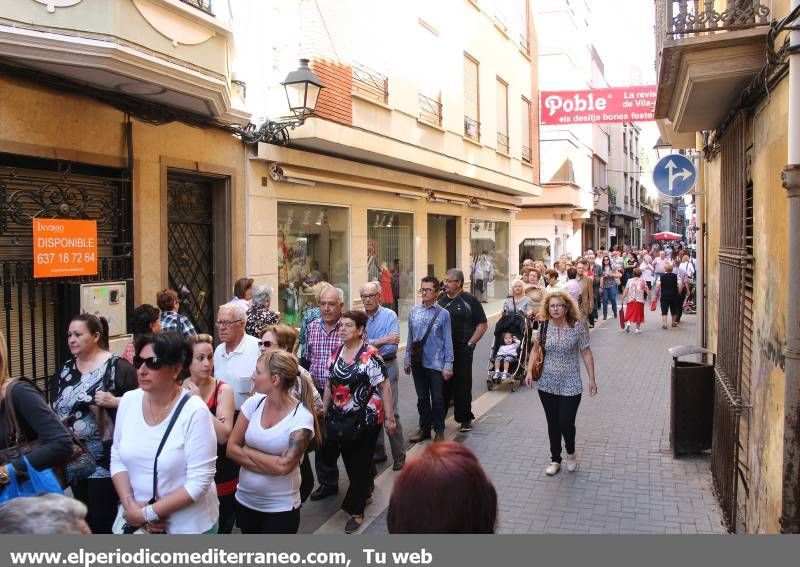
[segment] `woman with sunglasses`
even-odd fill
[[[280,350],[266,351],[259,357],[253,377],[256,394],[244,402],[228,443],[228,455],[241,466],[240,480],[236,493],[238,524],[244,534],[296,534],[299,528],[301,499],[299,490],[301,481],[299,466],[309,442],[320,433],[315,415],[304,406],[309,403],[310,395],[308,391],[305,403],[294,396],[293,391],[298,378],[298,362],[292,354]]]
[[[109,471],[111,444],[113,438],[117,408],[123,395],[127,392],[137,388],[136,372],[127,361],[108,352],[108,324],[106,320],[91,314],[83,313],[72,318],[68,327],[67,340],[72,357],[63,366],[60,372],[52,377],[49,387],[52,407],[60,420],[71,427],[95,458],[96,468],[88,477],[69,479],[73,495],[88,507],[86,520],[93,533],[110,534],[118,503]]]
[[[115,530],[124,524],[153,533],[190,534],[216,533],[218,529],[218,501],[214,484],[217,439],[209,410],[200,397],[188,395],[181,386],[181,377],[191,357],[191,350],[181,335],[173,331],[142,336],[137,343],[134,361],[140,388],[125,394],[119,405],[111,457],[112,480],[120,500],[120,508]],[[163,448],[155,461],[158,450],[163,441]],[[166,436],[170,422],[173,426]]]
[[[259,343],[259,348],[261,353],[279,350],[293,352],[298,336],[298,331],[286,324],[265,326],[262,332],[262,339]],[[292,393],[295,398],[304,402],[306,409],[315,414],[319,420],[323,414],[322,399],[314,384],[311,374],[303,366],[298,367],[299,376]],[[302,459],[300,466],[301,478],[300,491],[301,503],[306,501],[314,488],[314,477],[310,461],[307,457]],[[310,441],[309,450],[311,450],[316,441]]]
[[[214,363],[213,356],[213,338],[206,333],[189,337],[188,342],[193,354],[188,369],[189,379],[184,381],[183,387],[191,395],[195,395],[202,399],[210,411],[217,442],[217,452],[216,471],[214,479],[219,503],[219,534],[230,534],[236,521],[236,505],[234,496],[239,475],[239,466],[227,457],[227,441],[234,425],[234,395],[231,387],[213,376]]]
[[[541,376],[537,384],[538,391],[546,416],[550,443],[551,461],[545,470],[546,475],[553,476],[561,469],[562,437],[567,453],[566,471],[575,472],[578,467],[575,451],[575,420],[583,389],[580,371],[580,359],[582,358],[589,377],[588,381],[590,397],[597,394],[593,356],[589,344],[589,332],[580,322],[580,314],[577,304],[568,292],[558,290],[546,294],[539,320],[547,323],[539,329],[545,335],[544,354]],[[534,349],[531,355],[526,377],[526,385],[533,387],[532,368],[537,361]]]

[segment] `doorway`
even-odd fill
[[[456,267],[457,256],[456,251],[457,233],[456,229],[457,217],[444,215],[438,215],[428,214],[428,252],[427,275],[442,279],[447,269]]]

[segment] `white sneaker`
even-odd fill
[[[501,375],[500,371],[495,371],[494,375],[493,376],[494,380],[500,380],[501,376]]]
[[[635,333],[638,334],[642,333],[642,330],[641,329],[637,329],[636,328]]]
[[[578,463],[576,458],[571,459],[567,458],[566,461],[566,470],[569,472],[575,472],[578,468]]]
[[[553,476],[558,473],[561,467],[560,463],[555,462],[551,462],[546,468],[545,470],[545,474],[549,476]]]

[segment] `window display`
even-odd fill
[[[470,275],[472,293],[482,302],[507,298],[509,290],[509,268],[508,264],[509,226],[507,222],[476,219],[471,219],[470,226],[471,260]]]
[[[309,288],[320,281],[325,281],[344,290],[345,305],[349,305],[349,212],[346,208],[296,203],[278,203],[278,275],[279,283],[278,298],[279,306],[284,322],[291,325],[299,325],[304,312],[317,305]]]
[[[381,287],[381,305],[395,311],[401,319],[406,319],[415,299],[413,269],[413,215],[409,213],[402,213],[380,210],[368,210],[367,274],[369,281],[378,281]]]

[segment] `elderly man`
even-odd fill
[[[176,291],[171,289],[167,289],[160,291],[157,295],[156,302],[161,312],[160,322],[162,331],[175,331],[181,333],[186,339],[197,334],[197,333],[191,321],[185,316],[178,313],[179,305],[178,295]]]
[[[393,458],[393,470],[398,471],[403,468],[405,461],[404,439],[400,423],[398,397],[398,375],[397,351],[400,340],[398,317],[395,312],[380,305],[381,291],[379,282],[369,282],[360,289],[360,294],[368,319],[366,327],[367,340],[369,344],[379,349],[384,362],[392,393],[393,406],[397,428],[393,434],[388,434]],[[381,431],[378,436],[374,457],[375,462],[383,462],[387,460],[384,436]]]
[[[591,273],[589,270],[590,263],[586,260],[580,260],[577,265],[577,277],[580,287],[579,302],[578,300],[581,316],[581,321],[587,329],[594,327],[594,318],[593,314],[595,306],[594,299],[593,276],[587,274]]]
[[[242,304],[230,302],[219,307],[215,323],[218,336],[221,342],[214,351],[214,375],[231,386],[234,393],[234,403],[237,412],[250,395],[252,388],[252,378],[259,355],[258,339],[245,333],[246,312]]]
[[[310,372],[320,395],[324,395],[329,375],[329,366],[332,354],[336,353],[342,344],[339,334],[339,327],[344,301],[344,293],[340,288],[330,287],[322,291],[319,297],[320,318],[314,320],[306,327],[306,337],[305,356],[310,363]],[[317,452],[315,463],[317,478],[320,485],[310,496],[313,502],[338,493],[338,482],[339,472],[337,463],[339,454],[337,450],[329,450]]]
[[[86,521],[87,508],[84,504],[76,500],[60,494],[43,494],[38,496],[14,498],[0,506],[0,534],[12,534],[69,535],[92,534]]]
[[[421,280],[420,292],[423,304],[414,306],[409,314],[407,343],[404,360],[404,370],[406,374],[413,373],[419,416],[419,430],[410,440],[413,444],[431,438],[431,428],[435,431],[434,441],[444,441],[444,424],[447,404],[443,391],[445,382],[452,379],[454,362],[451,323],[448,311],[436,304],[438,282],[435,277],[427,276]],[[413,343],[421,343],[422,352],[420,357],[412,357]]]
[[[445,291],[439,296],[438,303],[450,314],[452,333],[452,340],[454,356],[453,379],[445,385],[445,408],[449,408],[449,400],[454,399],[454,419],[461,424],[460,431],[465,432],[471,431],[474,417],[471,410],[473,352],[476,345],[488,328],[486,316],[482,306],[477,298],[463,290],[464,280],[463,271],[456,269],[451,269],[446,272],[445,283]]]

